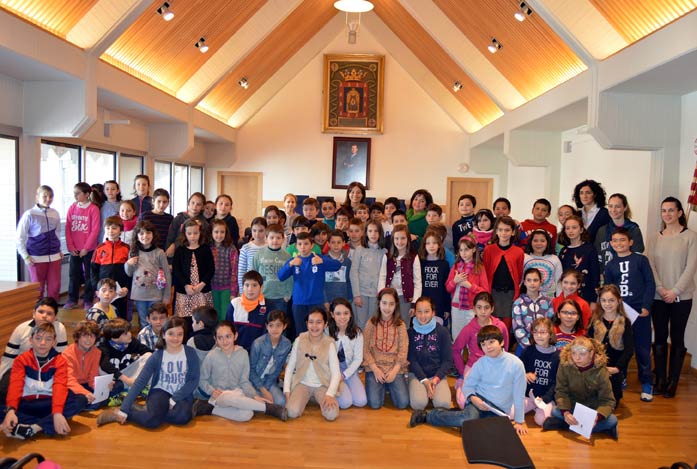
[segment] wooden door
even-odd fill
[[[232,213],[237,220],[240,230],[240,236],[243,236],[245,228],[249,227],[252,219],[262,214],[262,173],[258,172],[218,172],[218,194],[227,194],[231,196],[233,200],[233,206]]]
[[[494,182],[493,178],[449,178],[447,180],[447,218],[446,223],[451,224],[460,217],[457,207],[459,197],[464,194],[469,194],[474,195],[477,201],[475,211],[485,207],[491,209],[493,198],[493,188]]]

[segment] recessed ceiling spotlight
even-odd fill
[[[493,54],[495,53],[502,48],[502,44],[495,38],[492,38],[491,43],[487,48],[488,48],[489,52]]]
[[[238,81],[238,85],[244,89],[248,89],[249,85],[248,79],[245,77],[243,77]]]
[[[157,10],[157,13],[160,14],[165,21],[170,21],[174,18],[174,14],[170,9],[169,11],[170,5],[168,2],[164,2]]]
[[[201,53],[205,53],[209,50],[209,46],[205,44],[206,38],[202,37],[195,43],[195,47],[198,48]]]
[[[526,2],[521,2],[520,5],[520,10],[514,14],[515,19],[520,22],[523,22],[528,16],[532,15],[533,11],[527,4]]]
[[[458,80],[459,81],[455,81],[452,88],[455,93],[459,92],[462,88],[462,83]]]

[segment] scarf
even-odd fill
[[[241,296],[241,304],[246,311],[250,312],[257,308],[260,303],[265,303],[263,293],[260,293],[259,297],[255,300],[251,300],[247,298],[243,293]]]
[[[413,327],[416,332],[423,335],[429,334],[431,332],[435,329],[437,324],[435,314],[428,323],[422,325],[417,319],[413,323]]]
[[[462,285],[460,285],[459,294],[459,301],[460,309],[467,310],[471,310],[472,306],[469,300],[469,289]],[[467,262],[461,261],[458,265],[462,269],[459,271],[469,275],[473,272],[474,268],[474,262],[472,261]]]

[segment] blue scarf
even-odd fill
[[[435,314],[428,323],[422,325],[417,319],[413,323],[413,327],[416,332],[423,335],[427,334],[431,332],[435,329],[437,324]]]

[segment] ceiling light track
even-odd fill
[[[201,53],[205,53],[209,50],[209,46],[206,43],[206,39],[205,37],[201,37],[194,45],[197,49],[198,48]]]
[[[533,14],[533,11],[526,2],[521,2],[519,6],[519,11],[514,14],[514,18],[518,21],[521,22],[525,21],[525,19]]]
[[[170,9],[170,3],[168,2],[164,2],[157,10],[157,12],[164,20],[169,22],[173,19],[175,15],[174,14]]]

